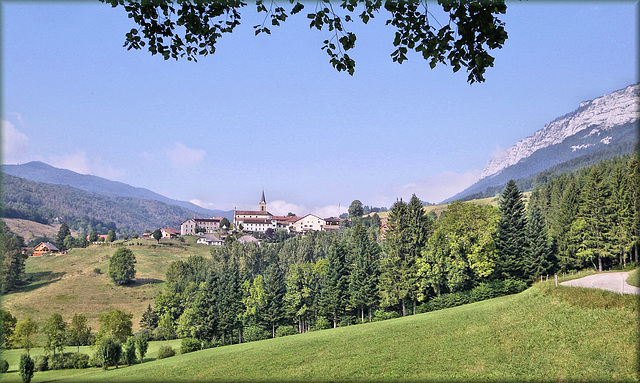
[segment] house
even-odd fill
[[[243,244],[252,243],[258,243],[258,245],[260,241],[254,237],[250,235],[244,235],[238,239],[239,242]]]
[[[224,244],[224,241],[213,234],[203,234],[196,242],[199,244],[203,244],[213,246],[219,246]]]
[[[219,229],[220,229],[220,223],[223,217],[213,217],[208,219],[194,218],[184,221],[181,225],[180,231],[179,235],[194,235],[198,232],[204,231],[206,233],[213,233]]]
[[[106,242],[107,236],[108,235],[97,235],[97,241],[100,241],[100,238],[104,239],[100,242]],[[90,235],[87,235],[86,238],[87,241],[91,240],[90,239]]]
[[[162,238],[176,238],[180,233],[179,231],[171,228],[161,228],[160,230],[162,234]]]
[[[33,252],[33,256],[35,257],[39,257],[45,254],[50,253],[58,253],[59,249],[54,245],[49,242],[42,242],[35,247],[34,246]]]
[[[324,229],[322,228],[328,224],[324,219],[312,214],[307,214],[307,215],[297,219],[291,226],[291,231],[298,233],[301,233],[309,231],[319,231]]]

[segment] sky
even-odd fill
[[[257,209],[263,189],[272,214],[315,214],[326,217],[342,214],[356,198],[366,205],[390,207],[399,197],[408,200],[414,192],[422,201],[439,202],[474,184],[491,158],[584,102],[638,82],[638,2],[508,2],[507,14],[501,16],[509,37],[502,49],[492,51],[496,64],[487,70],[484,83],[467,84],[467,72],[442,65],[431,71],[427,62],[413,53],[401,66],[391,60],[394,33],[383,13],[365,25],[358,20],[347,25],[358,36],[352,55],[357,65],[353,76],[334,70],[321,46],[331,32],[310,30],[305,16],[315,3],[305,2],[306,8],[267,35],[254,36],[252,26],[263,21],[251,5],[244,8],[240,27],[219,40],[215,54],[190,62],[185,59],[165,61],[161,56],[123,48],[126,33],[135,26],[123,10],[95,1],[71,2],[1,2],[2,162],[7,165],[39,160],[54,166],[143,187],[175,199],[190,201],[209,209]]]

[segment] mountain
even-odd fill
[[[64,221],[68,223],[72,230],[87,233],[94,230],[103,235],[106,230],[117,228],[117,232],[130,234],[141,233],[147,229],[151,230],[161,227],[179,228],[180,224],[186,219],[195,215],[194,211],[179,206],[167,204],[156,200],[102,194],[90,192],[69,186],[32,181],[6,174],[2,178],[2,199],[5,218],[21,218],[42,223],[51,223],[56,221],[58,217],[62,217]]]
[[[150,200],[162,202],[166,204],[178,206],[196,213],[201,217],[221,216],[229,218],[233,216],[233,211],[212,210],[203,208],[192,203],[188,202],[171,199],[144,188],[134,187],[130,185],[120,182],[108,180],[97,176],[80,174],[69,170],[57,168],[39,161],[35,161],[24,164],[16,165],[3,165],[3,173],[28,180],[33,181],[59,185],[65,185],[82,190],[108,196],[130,197]]]
[[[598,152],[606,159],[612,154],[621,154],[630,153],[638,140],[638,122],[640,115],[638,104],[640,97],[640,84],[634,84],[610,94],[588,101],[582,102],[576,110],[552,121],[529,137],[518,142],[500,155],[493,158],[486,166],[478,182],[446,201],[464,198],[472,194],[481,193],[488,188],[506,183],[510,179],[519,179],[527,177],[559,164],[584,156],[598,157]]]

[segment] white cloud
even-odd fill
[[[8,121],[2,120],[2,160],[4,164],[15,164],[26,161],[29,149],[29,138],[23,133],[16,129],[12,123]]]
[[[481,170],[474,170],[460,174],[453,172],[443,172],[412,183],[408,183],[397,189],[397,193],[404,199],[408,200],[412,194],[416,194],[422,201],[437,203],[454,195],[475,183],[479,179],[482,172]]]
[[[100,159],[96,160],[89,159],[85,151],[79,151],[74,153],[51,157],[48,162],[55,167],[67,169],[82,174],[90,174],[112,180],[120,179],[124,175],[123,171],[115,169],[107,164],[103,164]]]
[[[203,201],[199,199],[192,199],[188,201],[190,202],[205,209],[219,209],[216,204]]]
[[[201,149],[196,149],[190,148],[186,146],[179,142],[175,142],[174,148],[169,151],[170,157],[174,165],[179,167],[183,166],[187,166],[195,164],[203,160],[206,155],[206,151]]]

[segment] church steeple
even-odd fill
[[[260,211],[265,212],[266,212],[267,205],[265,195],[263,189],[262,193],[262,197],[259,205],[260,207]]]

